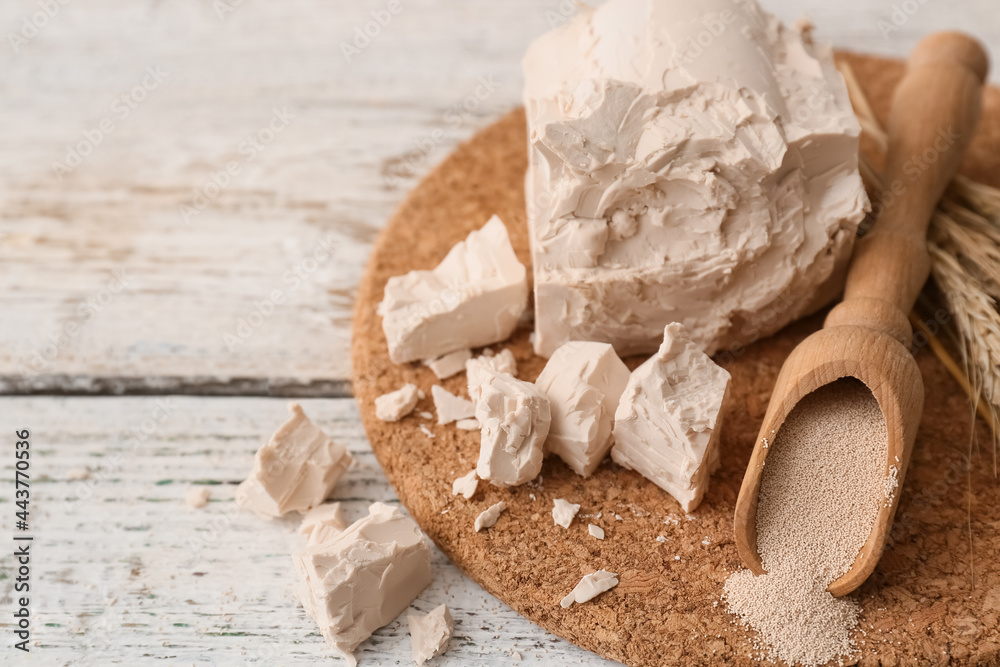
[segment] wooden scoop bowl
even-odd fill
[[[743,563],[757,575],[765,573],[757,547],[757,506],[765,458],[786,417],[804,396],[843,377],[857,378],[871,390],[885,417],[888,436],[887,476],[895,465],[900,486],[904,479],[923,408],[924,392],[920,371],[909,350],[912,332],[907,316],[930,272],[930,260],[926,247],[926,231],[934,209],[957,170],[980,116],[982,87],[989,67],[987,54],[976,40],[959,33],[935,33],[920,42],[907,62],[907,70],[894,95],[888,128],[889,140],[884,181],[887,190],[880,195],[884,207],[870,232],[858,240],[848,273],[844,300],[828,314],[823,329],[810,336],[794,349],[780,371],[735,507],[735,540]],[[898,488],[891,501],[883,504],[867,540],[850,570],[829,585],[828,591],[837,597],[855,590],[870,575],[884,550],[900,495]]]

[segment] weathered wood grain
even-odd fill
[[[233,0],[126,3],[116,0],[69,1],[16,53],[9,41],[40,8],[36,0],[0,2],[0,127],[0,393],[155,393],[346,394],[351,301],[373,238],[407,191],[458,143],[520,102],[520,53],[570,5],[566,0],[510,0],[501,3],[410,0],[364,51],[347,63],[340,46],[390,0],[261,2]],[[2,399],[0,403],[2,434],[27,425],[38,435],[37,484],[37,651],[31,664],[169,663],[196,664],[311,664],[326,655],[314,627],[292,602],[288,552],[294,527],[228,513],[234,485],[249,470],[251,452],[284,416],[281,401],[261,399],[171,399],[179,408],[143,443],[131,448],[128,433],[152,415],[157,399]],[[436,555],[436,581],[415,605],[424,610],[445,600],[455,606],[459,634],[443,664],[509,665],[512,648],[535,664],[605,663],[522,620]],[[816,20],[820,37],[855,50],[902,55],[928,30],[952,27],[970,30],[991,46],[1000,42],[994,0],[928,1],[883,39],[877,20],[891,15],[899,0],[765,0],[765,5],[789,21],[806,11]],[[395,497],[367,447],[356,412],[348,401],[307,402],[307,410],[337,437],[348,441],[360,462],[338,490],[355,518],[370,501]],[[369,664],[409,664],[406,628],[395,622],[363,646],[359,655]],[[223,338],[275,288],[288,292],[286,301],[232,352]],[[187,224],[179,211],[228,161],[237,161],[241,173]],[[82,164],[59,181],[51,167],[107,118],[116,124]],[[239,153],[241,141],[267,124],[277,106],[296,115],[253,160]],[[111,106],[158,64],[167,74],[123,120]],[[282,276],[329,236],[334,250],[294,291]],[[180,499],[192,481],[213,481],[214,500],[204,511],[189,510]],[[134,278],[90,320],[86,300],[99,299],[119,268]],[[93,469],[93,499],[73,500],[86,483],[65,478],[81,465]],[[73,322],[78,326],[37,369],[28,363]],[[10,500],[0,493],[0,532],[10,533]],[[472,100],[483,76],[499,83],[491,94]],[[126,454],[103,480],[98,471],[118,453]],[[8,577],[1,589],[4,609],[12,595]],[[207,539],[191,547],[183,541],[193,532]],[[6,489],[11,463],[2,459]]]
[[[312,0],[265,3],[234,0],[129,3],[111,0],[64,4],[30,40],[20,34],[40,9],[36,0],[17,0],[0,5],[6,48],[0,48],[0,124],[0,310],[0,392],[123,393],[161,392],[343,395],[347,392],[349,324],[352,297],[372,240],[407,190],[461,140],[520,102],[520,58],[529,41],[574,11],[571,0],[513,0],[504,3],[399,0],[400,13],[388,14],[389,0],[329,3]],[[820,36],[849,49],[902,54],[927,30],[948,26],[968,29],[993,45],[1000,36],[993,0],[913,3],[770,0],[764,4],[789,21],[807,12],[817,21]],[[271,123],[276,108],[295,115],[258,151],[240,145]],[[331,250],[298,280],[287,273],[312,256],[325,238]],[[366,26],[376,35],[359,53],[343,53]],[[67,163],[73,149],[90,152],[73,170],[53,170],[53,162]],[[284,294],[271,315],[253,315],[276,289]],[[217,193],[212,178],[231,163],[237,171]],[[115,295],[105,291],[117,270],[130,278]],[[182,209],[205,191],[211,196],[202,210]],[[894,7],[906,4],[914,14],[898,14],[892,24]]]
[[[267,521],[238,509],[233,501],[236,485],[251,470],[253,452],[285,418],[284,400],[249,398],[133,397],[121,398],[34,398],[0,398],[1,469],[0,540],[9,547],[14,525],[12,431],[27,428],[31,433],[33,495],[30,507],[33,542],[32,601],[34,640],[31,665],[147,664],[154,661],[180,665],[303,665],[332,660],[316,627],[293,599],[296,579],[289,554],[302,544],[295,519]],[[447,602],[456,620],[456,632],[442,665],[510,665],[516,650],[528,665],[608,664],[531,624],[477,586],[435,549],[433,583],[410,608],[425,611]],[[334,492],[351,521],[366,515],[370,502],[398,502],[370,451],[352,399],[303,401],[306,412],[335,439],[346,444],[356,461]],[[362,665],[409,664],[409,640],[405,616],[376,633],[356,653]],[[191,509],[183,499],[191,485],[208,485],[213,495],[206,509]],[[12,609],[12,558],[0,559],[4,610]],[[0,632],[8,637],[12,619],[6,612],[0,619]],[[90,470],[88,480],[71,480],[76,470]]]

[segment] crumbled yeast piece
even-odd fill
[[[471,419],[464,419],[458,420],[455,424],[458,429],[467,431],[480,430],[480,426],[479,421],[473,418]]]
[[[430,659],[445,653],[454,628],[454,624],[450,611],[446,605],[442,604],[427,614],[416,614],[412,612],[408,614],[408,622],[410,634],[412,657],[416,665],[421,665]]]
[[[330,494],[334,486],[351,464],[352,459],[344,445],[337,444],[309,420],[299,404],[291,402],[288,406],[291,416],[256,453],[253,470],[247,479],[239,485],[236,495],[237,504],[265,517],[279,517],[292,510],[304,512],[322,503]]]
[[[465,475],[454,480],[453,485],[453,495],[461,495],[467,499],[471,499],[474,495],[478,487],[478,480],[475,469]]]
[[[321,504],[305,513],[298,532],[308,538],[308,545],[311,546],[329,541],[340,535],[347,527],[347,523],[343,516],[342,508],[339,502]]]
[[[554,524],[568,529],[576,515],[579,511],[581,506],[578,504],[571,503],[563,499],[555,499],[552,513]]]
[[[571,593],[564,597],[561,601],[562,608],[569,608],[574,602],[581,604],[586,602],[618,585],[617,574],[606,571],[602,569],[584,576]]]
[[[474,528],[475,532],[479,532],[483,529],[493,527],[499,518],[500,514],[507,509],[506,503],[502,501],[493,505],[478,515],[474,523]]]
[[[562,345],[552,356],[534,383],[550,398],[552,423],[545,446],[548,453],[557,455],[578,474],[587,477],[600,465],[611,446],[615,412],[621,395],[627,385],[630,373],[610,344],[572,341]]]
[[[610,0],[597,7],[582,5],[576,15],[532,43],[523,59],[529,147],[526,201],[534,272],[535,350],[546,357],[569,339],[611,342],[621,355],[654,352],[667,322],[682,321],[698,346],[708,353],[768,335],[836,296],[858,227],[869,205],[858,169],[859,126],[830,47],[785,26],[751,0]],[[704,31],[709,19],[722,26],[715,35]]]
[[[409,383],[397,390],[375,398],[376,417],[381,420],[389,422],[395,422],[408,415],[413,411],[422,393],[415,384]]]
[[[600,527],[593,524],[588,524],[588,531],[590,535],[598,539],[602,540],[605,538],[605,534],[604,529]]]
[[[672,495],[687,513],[698,506],[708,485],[709,476],[719,465],[719,441],[723,409],[729,394],[730,374],[711,360],[688,336],[682,324],[672,323],[665,328],[663,342],[658,352],[633,372],[617,408],[612,459],[621,465],[638,472]]]
[[[387,340],[390,359],[397,364],[437,357],[468,348],[480,347],[505,340],[511,335],[527,305],[528,292],[525,267],[518,261],[511,245],[506,227],[499,217],[493,216],[481,229],[471,232],[466,239],[453,247],[441,263],[432,271],[414,271],[389,279],[378,312],[383,318],[383,329]]]
[[[476,470],[480,478],[500,487],[520,485],[536,477],[541,469],[544,454],[543,447],[551,421],[549,399],[531,383],[520,381],[507,374],[494,374],[481,387],[475,415],[482,427],[480,453]]]
[[[899,483],[898,480],[899,470],[896,465],[890,465],[889,472],[885,479],[884,486],[884,494],[887,504],[890,504],[894,498],[895,491],[898,487]]]
[[[186,504],[192,508],[199,509],[206,506],[211,496],[211,490],[204,486],[193,486],[187,490],[185,497]]]
[[[475,414],[475,407],[473,403],[466,399],[452,394],[439,385],[434,385],[431,389],[437,415],[437,423],[441,425],[464,419],[472,418]]]
[[[381,503],[374,503],[369,510],[369,516],[357,521],[331,541],[313,545],[292,557],[301,582],[298,594],[305,610],[317,623],[326,641],[354,665],[353,650],[377,629],[393,621],[431,582],[431,552],[416,523],[397,509]]]
[[[424,365],[430,368],[437,378],[442,380],[451,377],[464,370],[466,361],[471,358],[471,350],[467,349],[461,349],[461,350],[423,361]]]
[[[494,355],[491,350],[487,350],[480,356],[466,361],[466,372],[469,395],[473,402],[477,402],[479,397],[479,387],[494,374],[506,374],[517,377],[517,367],[515,358],[509,349],[505,349]]]

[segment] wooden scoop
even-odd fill
[[[906,73],[895,91],[888,128],[889,141],[884,178],[886,190],[880,197],[885,206],[870,232],[857,241],[847,278],[844,300],[828,314],[823,328],[806,339],[789,355],[780,372],[738,498],[735,511],[735,539],[742,561],[757,575],[765,573],[757,547],[756,511],[764,464],[769,449],[764,444],[773,442],[787,416],[802,398],[821,387],[846,376],[859,379],[871,390],[885,417],[888,436],[887,476],[894,464],[902,485],[923,409],[924,392],[920,371],[909,351],[912,332],[907,316],[929,274],[930,260],[926,247],[926,233],[930,218],[949,181],[953,177],[972,138],[980,114],[982,86],[989,67],[988,57],[979,42],[960,33],[944,32],[931,35],[920,42],[908,60]],[[868,539],[851,569],[827,587],[837,597],[857,589],[872,572],[885,547],[900,495],[898,489],[890,502],[883,504]]]

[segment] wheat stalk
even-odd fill
[[[929,232],[928,250],[931,258],[931,272],[952,315],[958,350],[963,364],[958,364],[918,317],[910,315],[914,326],[926,336],[932,351],[956,379],[967,395],[973,408],[990,426],[994,437],[993,460],[996,475],[1000,433],[1000,313],[996,307],[1000,298],[1000,190],[960,175],[954,178],[932,219]],[[887,134],[875,115],[871,104],[849,64],[842,62],[839,66],[864,134],[870,137],[884,154],[888,144]],[[863,157],[859,166],[862,177],[868,186],[878,192],[885,192],[882,175]]]
[[[952,376],[968,395],[979,395],[979,392],[972,387],[966,371],[958,365],[924,321],[916,313],[912,313],[909,318],[914,330],[923,334],[932,350]],[[980,399],[976,406],[976,411],[990,426],[995,432],[997,428],[997,420],[987,401]]]

